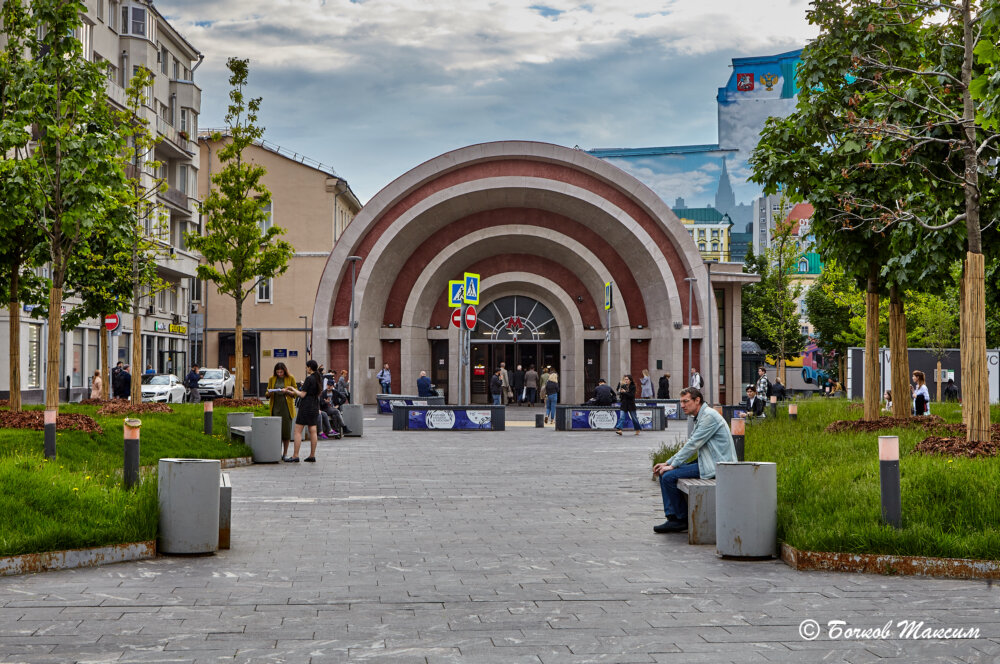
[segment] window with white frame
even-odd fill
[[[108,26],[113,30],[118,31],[119,27],[118,25],[119,15],[119,0],[108,0]]]
[[[809,269],[809,265],[808,260],[804,258],[799,261],[798,268],[800,273],[807,273]]]
[[[182,108],[180,112],[180,131],[187,132],[188,130],[188,110],[183,108]]]
[[[258,303],[272,303],[272,278],[268,278],[261,281],[257,286],[256,301]]]
[[[41,381],[42,335],[42,325],[30,324],[27,327],[27,348],[28,352],[27,363],[27,388],[32,389],[37,389],[41,387]]]
[[[273,206],[272,202],[267,203],[262,208],[266,216],[260,223],[261,232],[265,232],[273,226]]]
[[[105,0],[98,0],[97,2],[96,13],[98,20],[104,21]]]
[[[175,58],[173,58],[173,79],[177,80],[180,76],[180,65],[179,61]]]
[[[192,302],[201,302],[202,285],[201,281],[194,277],[191,281],[191,286],[190,290]]]
[[[85,21],[75,32],[75,36],[80,41],[84,58],[87,60],[93,60],[94,56],[92,42],[93,26]]]
[[[139,7],[132,7],[131,22],[129,29],[130,34],[138,36],[147,36],[147,13],[145,8]]]
[[[189,168],[187,164],[182,164],[179,166],[178,181],[178,189],[181,193],[186,194],[188,193]]]
[[[160,50],[160,67],[161,73],[165,75],[169,73],[168,71],[169,63],[170,56],[166,46],[161,45]]]

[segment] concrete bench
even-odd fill
[[[231,521],[232,489],[229,473],[223,471],[220,475],[220,499],[219,522],[219,549],[230,549]]]
[[[230,434],[230,438],[239,438],[243,440],[245,444],[249,444],[252,436],[252,426],[232,426],[229,428]]]
[[[715,505],[716,479],[680,479],[677,483],[678,489],[688,495],[688,534],[689,544],[716,544],[716,510]]]

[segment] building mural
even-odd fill
[[[762,195],[761,187],[748,181],[750,170],[747,162],[768,116],[787,116],[794,110],[797,87],[794,74],[801,50],[770,56],[732,59],[732,72],[726,85],[718,89],[718,143],[706,145],[596,149],[589,152],[606,160],[644,182],[672,208],[690,211],[699,208],[712,208],[720,215],[726,215],[733,223],[731,241],[734,254],[728,259],[742,261],[739,250],[745,255],[746,246],[752,241],[755,225],[767,227],[773,222],[766,213],[762,225],[759,201]]]

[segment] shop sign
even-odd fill
[[[273,356],[276,358],[287,358],[287,349],[283,348],[275,348],[273,351]]]
[[[265,357],[271,357],[271,350],[264,349],[263,351],[262,349],[262,356]]]
[[[177,334],[187,334],[187,327],[183,325],[178,325],[171,324],[169,327],[169,332]]]
[[[298,357],[298,351],[296,350],[289,350],[288,353],[288,357]]]
[[[154,325],[154,331],[167,331],[167,325],[164,323],[155,320]]]

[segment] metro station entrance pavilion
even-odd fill
[[[414,394],[419,373],[425,370],[450,403],[458,403],[459,335],[451,320],[446,291],[449,280],[461,279],[466,271],[481,274],[479,320],[471,341],[470,383],[472,403],[485,403],[487,378],[502,360],[510,371],[517,365],[551,366],[560,373],[560,403],[584,402],[601,376],[613,384],[626,372],[638,379],[646,368],[655,381],[669,371],[672,398],[686,382],[689,347],[694,365],[714,387],[712,400],[726,402],[740,398],[740,286],[752,279],[738,263],[706,264],[683,224],[653,191],[618,168],[583,151],[542,143],[507,141],[470,146],[438,156],[406,173],[379,192],[351,222],[332,251],[320,282],[312,319],[313,357],[329,369],[348,369],[352,291],[352,256],[356,256],[354,382],[355,402],[371,403],[379,389],[376,374],[386,361],[391,367],[393,393]],[[615,285],[609,331],[603,304],[605,282]]]

